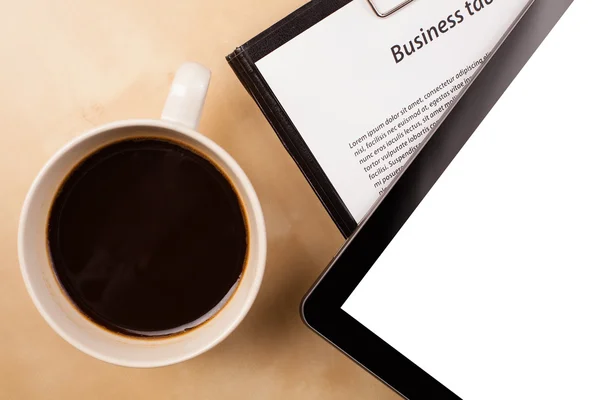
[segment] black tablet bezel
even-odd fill
[[[460,398],[341,309],[342,306],[419,204],[465,144],[500,96],[535,51],[541,42],[571,3],[566,4],[537,42],[528,44],[524,53],[523,40],[527,41],[531,28],[540,13],[534,12],[535,6],[543,7],[539,1],[534,3],[530,13],[523,12],[516,21],[522,20],[495,49],[483,68],[447,114],[434,133],[414,158],[410,165],[381,200],[368,218],[351,237],[303,301],[301,311],[305,323],[325,339],[400,394],[412,400],[449,399]],[[511,76],[503,75],[503,87],[493,96],[489,96],[490,84],[509,69]]]

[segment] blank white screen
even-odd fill
[[[344,310],[465,400],[500,399],[600,399],[600,161],[600,133],[597,116],[600,112],[600,65],[596,51],[600,39],[595,20],[600,13],[599,2],[579,0],[574,3],[344,305]]]

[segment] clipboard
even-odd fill
[[[275,93],[270,82],[265,77],[257,65],[261,60],[290,42],[343,8],[357,2],[361,2],[365,9],[371,11],[382,24],[389,23],[411,6],[429,0],[403,0],[391,9],[380,9],[374,0],[313,0],[303,6],[238,48],[226,58],[231,67],[246,89],[256,102],[278,136],[284,147],[292,157],[344,237],[349,237],[357,227],[360,220],[351,210],[328,175],[294,122],[281,100]],[[530,0],[523,0],[523,3],[531,4]]]
[[[347,237],[353,232],[357,224],[329,179],[325,173],[255,64],[260,59],[302,33],[352,1],[353,0],[313,0],[286,17],[245,44],[239,47],[231,54],[226,57],[229,64],[246,89],[254,99],[280,139],[283,145],[294,160],[342,234]]]

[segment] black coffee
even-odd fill
[[[49,248],[56,275],[68,295],[79,309],[93,321],[113,331],[135,336],[160,336],[178,332],[197,325],[214,313],[234,289],[243,272],[248,244],[245,214],[237,194],[228,180],[209,160],[175,143],[157,139],[146,138],[119,142],[95,152],[74,169],[63,184],[52,205],[48,227]]]

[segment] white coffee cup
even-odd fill
[[[18,247],[21,270],[28,291],[36,307],[51,327],[67,341],[80,350],[103,361],[130,367],[155,367],[169,365],[192,358],[214,347],[232,332],[247,314],[259,290],[266,262],[266,231],[262,211],[256,194],[248,178],[233,158],[211,140],[195,131],[202,111],[210,79],[210,71],[199,64],[187,63],[180,67],[175,77],[160,120],[128,120],[111,123],[91,130],[66,145],[47,162],[33,183],[26,198],[20,219]],[[247,215],[249,243],[247,259],[243,275],[235,292],[224,307],[210,320],[183,334],[149,339],[125,336],[105,329],[93,322],[74,306],[55,277],[47,246],[47,226],[51,205],[61,184],[76,165],[96,150],[117,141],[138,136],[154,136],[179,142],[194,149],[216,163],[233,184],[240,197]]]

